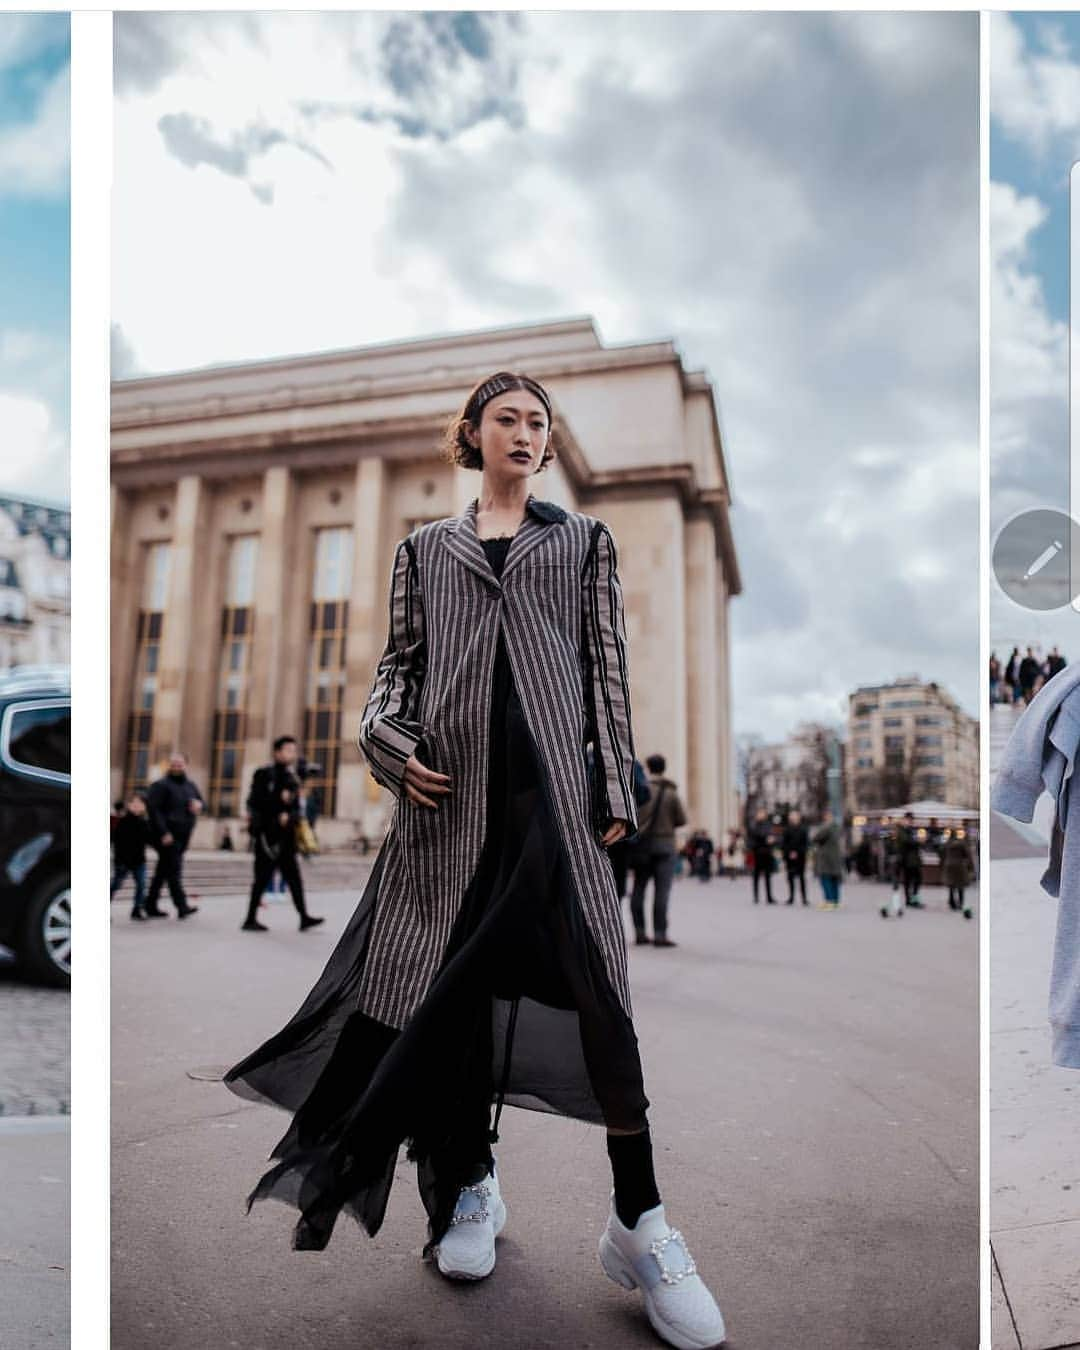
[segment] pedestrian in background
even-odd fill
[[[632,847],[630,863],[634,876],[631,898],[631,911],[637,945],[648,944],[645,913],[646,890],[650,881],[653,885],[653,945],[664,949],[676,945],[668,936],[669,903],[677,856],[675,830],[687,823],[687,815],[675,782],[665,776],[666,760],[661,754],[652,754],[645,759],[649,774],[650,799],[641,812],[641,823]]]
[[[782,847],[789,891],[787,903],[792,906],[795,901],[796,881],[800,887],[803,906],[808,904],[805,880],[805,869],[809,843],[809,833],[799,810],[793,810],[789,815],[782,837]]]
[[[293,736],[281,735],[273,742],[273,762],[257,769],[254,773],[247,801],[254,847],[254,875],[246,918],[241,926],[244,931],[267,932],[268,928],[258,920],[259,905],[277,870],[287,885],[299,917],[299,929],[304,932],[322,923],[323,919],[308,913],[298,864],[296,834],[301,815],[301,783],[296,771],[297,743]]]
[[[1019,701],[1020,694],[1018,674],[1020,661],[1019,649],[1014,647],[1006,666],[1004,678],[1007,694],[1007,702],[1011,704]]]
[[[712,875],[711,860],[714,850],[714,844],[706,831],[699,826],[692,833],[684,847],[683,852],[690,866],[690,874],[705,882],[709,881]]]
[[[843,874],[843,852],[842,831],[831,810],[825,810],[821,825],[813,836],[814,854],[814,870],[821,884],[824,898],[821,909],[834,910],[839,907],[841,885]]]
[[[159,905],[161,889],[166,885],[177,911],[177,917],[182,919],[198,912],[198,907],[189,904],[182,882],[183,859],[198,817],[204,806],[203,797],[197,785],[187,775],[187,755],[175,750],[170,757],[168,773],[152,783],[147,792],[147,809],[150,823],[151,841],[158,855],[154,874],[149,889],[145,912],[151,918],[167,917]]]
[[[747,838],[748,852],[752,861],[753,875],[753,903],[759,903],[759,879],[764,878],[766,899],[768,904],[776,903],[771,890],[771,879],[774,866],[773,847],[774,837],[770,818],[765,808],[759,808],[749,829]]]
[[[624,836],[609,846],[608,853],[614,877],[617,896],[620,902],[626,897],[631,845]],[[639,810],[648,803],[650,796],[649,780],[644,766],[636,757],[633,762],[633,789],[635,802]],[[594,758],[590,747],[588,758],[590,776],[593,772]]]
[[[948,903],[950,909],[962,911],[970,918],[970,911],[964,907],[964,893],[966,886],[973,881],[975,872],[974,860],[969,843],[960,831],[951,829],[944,832],[940,850],[943,883],[948,887]]]
[[[894,838],[895,879],[903,889],[905,906],[912,908],[922,908],[921,889],[923,878],[921,852],[921,845],[911,812],[906,812],[901,823],[897,825]]]
[[[989,665],[989,687],[990,701],[992,705],[999,701],[999,693],[1002,676],[1002,669],[1001,664],[995,654],[991,653]]]
[[[140,921],[145,919],[146,879],[146,847],[150,838],[150,830],[145,800],[140,793],[133,791],[118,817],[112,831],[114,865],[110,886],[110,900],[114,897],[128,875],[133,876],[135,895],[131,918]]]
[[[1035,657],[1033,648],[1029,646],[1024,657],[1020,663],[1018,673],[1018,683],[1021,697],[1025,705],[1029,704],[1035,692],[1040,673],[1039,663]]]
[[[730,880],[735,881],[740,871],[740,857],[743,846],[743,839],[742,832],[738,829],[733,827],[728,830],[727,863]]]

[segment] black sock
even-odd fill
[[[650,1131],[646,1129],[634,1134],[607,1134],[607,1149],[612,1168],[616,1214],[625,1227],[633,1229],[642,1213],[661,1204],[653,1169],[651,1138]]]

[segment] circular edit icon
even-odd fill
[[[999,586],[1014,602],[1030,610],[1047,611],[1069,606],[1080,592],[1080,526],[1067,513],[1049,508],[1036,508],[1019,513],[1004,525],[997,535],[992,552],[992,568]],[[1072,575],[1074,557],[1077,575],[1075,587]]]

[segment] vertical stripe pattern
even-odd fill
[[[383,862],[359,1009],[391,1026],[404,1026],[434,978],[466,889],[479,863],[485,832],[490,704],[497,642],[501,626],[515,682],[549,792],[579,904],[621,1004],[630,1013],[624,932],[610,861],[597,835],[612,818],[636,824],[627,644],[614,538],[603,522],[533,499],[508,552],[501,580],[491,571],[475,528],[476,501],[460,516],[423,525],[396,548],[391,585],[388,637],[361,722],[359,742],[375,777],[398,797],[383,851]],[[450,777],[452,792],[435,809],[414,805],[403,793],[404,763],[414,750],[427,766]],[[590,792],[586,749],[591,742],[595,767],[594,790]]]

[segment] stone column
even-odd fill
[[[111,488],[110,513],[111,523],[110,546],[110,706],[111,720],[110,741],[111,781],[110,800],[115,800],[122,793],[129,718],[132,708],[135,652],[140,598],[138,584],[139,543],[131,531],[131,498],[113,484]]]
[[[727,579],[721,563],[718,559],[715,595],[718,735],[716,742],[718,755],[721,826],[725,843],[728,829],[739,827],[733,755],[734,751],[731,704],[731,661]]]
[[[189,696],[194,677],[193,666],[199,664],[193,651],[193,632],[197,607],[202,606],[205,589],[199,562],[205,543],[206,491],[199,475],[186,475],[177,482],[173,510],[174,523],[170,555],[170,575],[159,663],[157,692],[155,703],[153,756],[155,761],[163,761],[175,747],[184,749],[190,756],[189,772],[202,785],[206,780],[208,746],[192,742]]]
[[[241,778],[241,795],[245,796],[253,769],[270,760],[270,741],[281,732],[278,721],[287,720],[291,734],[301,734],[279,705],[288,628],[297,622],[287,603],[287,583],[292,572],[296,546],[294,525],[296,484],[288,465],[273,465],[264,472],[261,496],[261,525],[256,562],[253,610],[253,637],[246,702],[245,736]]]
[[[371,457],[358,461],[354,482],[352,573],[346,646],[346,682],[342,718],[342,752],[339,766],[337,818],[355,822],[372,838],[377,831],[369,827],[372,811],[381,802],[382,790],[371,782],[367,766],[356,744],[362,713],[371,687],[375,668],[386,638],[386,596],[384,590],[390,567],[389,550],[391,541],[383,539],[388,515],[388,474],[383,459]]]
[[[685,529],[686,568],[685,595],[685,614],[687,681],[688,758],[685,798],[691,826],[702,825],[717,842],[723,814],[721,802],[721,765],[716,761],[719,738],[719,702],[722,692],[717,665],[716,609],[715,595],[717,566],[715,536],[711,520],[703,514],[687,522]]]

